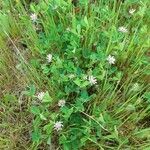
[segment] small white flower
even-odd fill
[[[61,100],[59,100],[58,105],[60,107],[66,106],[65,105],[66,101],[63,99]]]
[[[128,31],[126,27],[121,26],[121,27],[118,28],[118,31],[123,33],[127,33]]]
[[[108,63],[111,64],[115,64],[115,60],[116,61],[114,57],[114,56],[109,55],[107,58]]]
[[[88,77],[88,79],[91,85],[97,84],[97,79],[93,76],[92,75]]]
[[[39,94],[38,92],[37,98],[40,100],[42,100],[45,94],[44,92],[40,92]]]
[[[31,14],[30,17],[33,22],[35,22],[37,20],[37,16],[34,12],[34,14]]]
[[[75,75],[74,74],[70,74],[67,76],[71,79],[75,78]]]
[[[129,12],[131,14],[132,14],[137,10],[135,9],[130,9]]]
[[[63,124],[62,123],[64,122],[58,121],[54,124],[54,129],[58,131],[62,130]]]
[[[66,31],[71,31],[70,27],[68,27],[67,26]]]
[[[52,60],[52,56],[53,55],[49,54],[48,53],[47,58],[48,63],[50,63]]]
[[[93,45],[93,46],[97,46],[97,42],[96,41]]]

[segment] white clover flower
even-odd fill
[[[63,98],[62,100],[59,100],[58,105],[60,107],[61,107],[65,106],[66,102]]]
[[[42,100],[45,94],[44,92],[40,92],[39,94],[38,92],[37,98],[40,100]]]
[[[54,125],[54,129],[58,131],[62,130],[63,124],[63,122],[59,121],[57,121]]]
[[[116,61],[114,57],[114,56],[109,55],[107,58],[108,63],[111,64],[115,64],[115,60]]]
[[[93,85],[97,84],[97,79],[93,76],[92,75],[88,77],[88,79],[91,85]]]
[[[130,9],[129,12],[131,15],[137,10],[135,9]]]
[[[97,46],[98,43],[96,41],[93,45],[93,46]]]
[[[34,13],[30,15],[31,20],[34,22],[37,20],[37,15]]]
[[[50,63],[52,60],[52,55],[50,54],[48,54],[46,58],[47,58],[48,63]]]
[[[118,31],[123,33],[127,33],[128,31],[126,27],[121,26],[121,27],[118,28]]]
[[[70,74],[67,76],[71,79],[75,78],[75,75],[74,74]]]
[[[67,26],[66,31],[71,31],[70,27],[68,27]]]

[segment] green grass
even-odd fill
[[[92,0],[40,0],[36,1],[32,0],[0,0],[0,90],[0,146],[0,150],[44,150],[50,149],[75,150],[131,150],[150,150],[150,88],[149,84],[150,78],[150,54],[149,50],[150,44],[150,30],[149,26],[150,22],[150,4],[149,0]],[[61,121],[63,126],[61,131],[56,131],[54,127],[57,121]],[[61,99],[65,99],[65,107],[59,107],[58,105]],[[109,55],[116,60],[110,65],[108,60]],[[48,53],[52,55],[52,60],[48,62],[47,57]],[[45,92],[40,100],[38,96],[39,92]],[[31,17],[34,13],[37,17],[34,22]],[[124,27],[125,32],[119,32],[120,27]],[[132,8],[136,10],[132,14],[129,12]],[[91,84],[90,76],[94,80]]]

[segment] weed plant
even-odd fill
[[[150,78],[150,27],[150,0],[36,0],[0,0],[0,78],[1,96],[0,107],[0,149],[5,150],[64,150],[150,150],[150,88],[149,84]]]

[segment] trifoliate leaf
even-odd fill
[[[42,114],[40,114],[41,121],[42,120],[47,120],[45,116]]]
[[[68,120],[70,116],[73,112],[73,107],[71,108],[66,107],[62,107],[61,110],[63,114],[64,119],[67,120]]]
[[[50,102],[48,103],[52,102],[52,99],[49,94],[48,91],[47,91],[44,96],[42,102]]]
[[[33,142],[39,142],[39,141],[41,138],[41,133],[37,131],[33,132],[32,133],[32,138]]]
[[[31,112],[35,115],[39,115],[40,113],[40,109],[36,106],[31,106]]]
[[[82,81],[81,79],[77,78],[78,79],[74,80],[74,83],[80,87],[82,88],[87,86],[89,83],[88,81]]]

